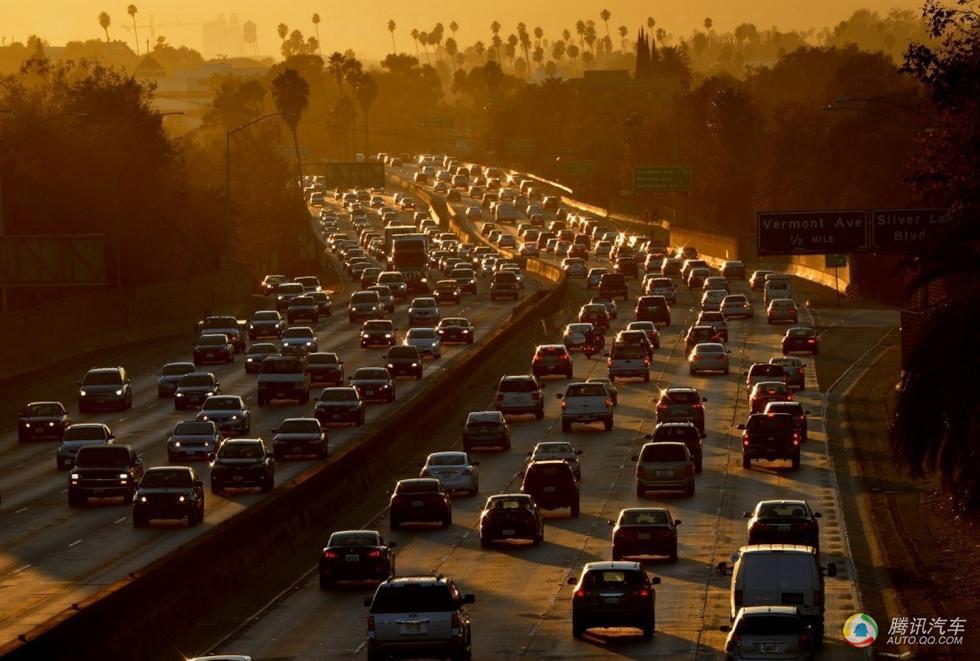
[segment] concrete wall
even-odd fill
[[[247,314],[250,307],[252,276],[248,268],[240,267],[207,273],[171,282],[98,291],[74,297],[56,300],[49,304],[0,316],[0,380],[47,367],[69,358],[89,352],[189,332],[205,311]]]

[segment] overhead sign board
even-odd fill
[[[106,284],[106,266],[104,240],[103,235],[51,235],[37,236],[7,235],[0,238],[0,286],[40,287],[57,286],[102,286]]]
[[[636,192],[678,192],[691,191],[691,168],[687,166],[639,166],[634,169],[634,188]]]
[[[921,209],[877,209],[871,211],[871,227],[873,234],[872,245],[874,252],[904,254],[920,251],[933,245],[950,227],[951,221],[948,209],[938,208],[925,208]]]
[[[307,164],[316,170],[316,174],[326,177],[325,186],[333,188],[341,188],[345,189],[358,188],[385,187],[385,168],[383,163],[377,162],[324,162]]]
[[[811,254],[867,252],[869,244],[869,226],[866,210],[825,210],[821,211],[793,211],[759,212],[757,216],[757,251],[759,256],[776,255]]]

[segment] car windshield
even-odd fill
[[[435,308],[436,306],[434,299],[426,298],[419,298],[412,301],[412,307],[417,309],[424,308]]]
[[[589,571],[584,578],[583,583],[585,587],[596,589],[622,590],[630,586],[637,586],[644,583],[643,577],[641,573],[636,571],[618,570]]]
[[[226,442],[220,447],[218,456],[222,458],[243,459],[254,459],[263,457],[263,449],[261,444],[252,442],[245,443],[241,442]]]
[[[177,376],[186,374],[190,372],[194,371],[194,366],[189,364],[171,364],[169,365],[165,365],[162,371],[162,376]]]
[[[613,359],[637,359],[644,358],[645,356],[643,348],[635,344],[620,343],[613,346],[610,356]]]
[[[669,425],[663,425],[657,427],[654,433],[654,438],[659,441],[683,441],[689,438],[698,438],[699,434],[697,430],[693,425],[689,426]]]
[[[460,318],[446,318],[441,321],[439,326],[443,328],[448,327],[463,327],[468,326],[467,320]]]
[[[204,421],[185,421],[177,424],[174,430],[174,435],[188,436],[193,435],[212,435],[214,431],[212,423]]]
[[[802,502],[770,502],[761,504],[756,515],[759,518],[807,518],[806,507]]]
[[[407,346],[396,346],[389,349],[388,354],[388,359],[418,359],[418,352],[415,347]]]
[[[741,304],[747,302],[747,298],[742,295],[730,295],[725,298],[724,303],[730,303]]]
[[[85,386],[116,385],[121,384],[121,379],[120,374],[116,371],[97,372],[88,372],[85,376],[81,385]]]
[[[527,498],[499,498],[493,499],[487,509],[505,510],[528,509],[530,506],[530,500]]]
[[[70,426],[64,433],[63,440],[67,442],[73,442],[89,440],[96,442],[104,442],[105,438],[105,434],[101,427]]]
[[[314,419],[304,419],[302,420],[285,420],[279,427],[279,433],[312,433],[319,434],[321,430],[319,422]]]
[[[321,394],[319,401],[330,402],[348,402],[357,401],[357,392],[352,388],[326,388]]]
[[[435,493],[439,492],[439,482],[434,479],[419,479],[417,480],[409,480],[398,482],[395,489],[395,494]]]
[[[650,462],[663,462],[682,461],[686,460],[685,446],[671,443],[667,444],[658,443],[647,445],[643,450],[640,461],[643,463]]]
[[[792,328],[787,331],[787,334],[792,337],[806,337],[814,335],[814,330],[807,328]]]
[[[582,307],[582,312],[586,314],[602,314],[606,312],[605,306],[601,304],[588,304]]]
[[[42,404],[35,404],[28,407],[27,412],[28,416],[60,416],[63,414],[63,410],[59,404],[49,403]]]
[[[327,544],[328,547],[345,546],[377,546],[381,545],[381,541],[377,533],[369,531],[346,532],[334,533],[330,537]]]
[[[785,371],[782,366],[769,364],[755,364],[750,369],[750,377],[782,377],[785,375]]]
[[[410,339],[433,339],[437,337],[436,332],[432,329],[414,328],[408,331],[407,337]]]
[[[279,358],[269,357],[262,361],[261,366],[261,373],[266,374],[292,374],[303,372],[302,363],[298,360],[283,358]]]
[[[261,312],[256,312],[253,318],[254,321],[279,321],[280,317],[278,313],[273,311],[259,311]]]
[[[212,396],[206,400],[202,408],[207,411],[214,410],[241,410],[241,404],[239,399],[235,397],[214,397]]]
[[[383,380],[387,381],[389,378],[388,372],[383,368],[359,368],[356,372],[354,376],[355,379],[376,380]]]
[[[140,484],[140,488],[172,488],[189,487],[193,486],[191,475],[188,470],[173,469],[165,469],[163,470],[151,470],[146,472]]]
[[[386,613],[418,613],[455,611],[457,606],[447,586],[443,584],[427,585],[406,584],[381,588],[376,593],[371,606],[371,613],[381,614]]]
[[[736,632],[741,635],[766,637],[777,636],[798,636],[804,632],[804,623],[801,617],[797,615],[763,614],[744,617],[736,627]]]
[[[549,444],[540,444],[535,450],[534,454],[543,456],[548,455],[569,455],[574,454],[574,450],[570,444],[566,443],[551,443]]]
[[[301,294],[304,290],[302,285],[298,283],[284,283],[279,285],[278,290],[279,294]]]
[[[350,300],[351,304],[369,304],[376,303],[378,298],[377,293],[367,292],[359,292],[352,295]]]
[[[792,418],[787,415],[778,415],[764,414],[751,416],[747,425],[747,429],[752,432],[767,433],[783,433],[792,431],[793,425]]]
[[[619,525],[668,525],[670,522],[667,512],[663,510],[650,509],[648,510],[627,510],[622,513],[619,520]]]
[[[566,397],[605,397],[607,394],[605,387],[599,384],[591,384],[586,383],[582,384],[573,384],[567,387]]]
[[[399,273],[383,273],[379,276],[378,281],[380,283],[399,283],[403,282],[403,276]]]
[[[249,355],[264,355],[279,354],[278,346],[270,343],[257,343],[259,344],[254,344],[249,347],[247,353]]]
[[[466,457],[464,454],[441,454],[430,456],[427,462],[429,466],[444,466],[465,465],[467,464]]]
[[[105,446],[107,447],[94,448],[90,449],[84,448],[79,452],[76,462],[76,466],[82,467],[86,466],[109,467],[125,467],[129,465],[130,461],[130,451],[124,447]]]
[[[286,331],[284,336],[287,338],[302,339],[312,339],[314,335],[311,329],[305,328],[291,328]]]
[[[592,324],[577,323],[575,324],[569,324],[567,327],[567,331],[570,333],[584,333],[588,332],[592,330]]]
[[[181,378],[179,382],[179,387],[209,386],[213,385],[213,377],[209,374],[188,374]]]
[[[788,392],[787,386],[783,383],[771,382],[763,382],[755,385],[755,392],[762,395],[767,394],[780,394]]]
[[[375,321],[371,321],[365,322],[364,326],[364,330],[371,331],[389,331],[392,329],[392,325],[390,321],[379,320]]]
[[[704,343],[696,346],[697,353],[702,354],[721,354],[725,353],[725,349],[723,345],[716,344],[712,344]]]

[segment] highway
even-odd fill
[[[206,517],[203,525],[190,529],[182,522],[136,530],[131,525],[131,507],[117,500],[94,500],[85,508],[69,508],[66,496],[67,473],[55,469],[56,441],[18,443],[15,428],[0,430],[0,489],[4,495],[0,518],[0,638],[12,639],[59,612],[214,527],[267,496],[255,492],[213,495],[208,488],[208,464],[195,465],[206,489]],[[79,415],[76,382],[84,371],[62,375],[18,393],[6,393],[0,403],[0,410],[17,411],[31,398],[61,400],[69,407],[74,422],[106,422],[116,434],[116,443],[133,445],[141,452],[146,468],[166,464],[166,439],[176,422],[193,417],[194,412],[174,412],[172,399],[157,399],[157,371],[164,361],[189,360],[193,334],[189,327],[186,342],[166,340],[155,346],[121,350],[106,365],[156,365],[155,369],[131,370],[135,404],[130,411]],[[353,283],[333,295],[333,316],[321,321],[316,330],[321,351],[339,352],[349,376],[360,366],[381,365],[383,349],[360,349],[357,336],[360,325],[347,323],[345,305]],[[224,394],[243,394],[252,412],[252,436],[261,436],[271,442],[272,430],[284,418],[312,414],[312,405],[279,403],[258,409],[255,400],[255,375],[246,375],[241,355],[231,365],[207,366],[220,380]],[[489,303],[484,282],[478,295],[465,297],[459,306],[442,306],[442,314],[468,316],[475,326],[477,340],[510,317],[511,303]],[[368,424],[357,433],[370,430],[371,422],[405,403],[426,381],[399,379],[395,404],[368,404]],[[276,482],[280,485],[316,464],[315,460],[285,460],[277,463]],[[454,345],[444,347],[441,361],[426,361],[426,375],[453,369],[454,359],[466,348]],[[332,451],[354,437],[351,428],[329,428],[329,446]],[[405,305],[400,303],[393,318],[403,333],[408,327]],[[533,292],[540,284],[530,278],[525,293]],[[347,220],[340,225],[356,238]],[[312,389],[311,400],[319,396],[319,388]],[[369,213],[376,226],[378,215]]]
[[[784,326],[767,326],[760,297],[741,281],[732,289],[750,294],[758,313],[753,320],[730,321],[731,375],[688,376],[682,337],[697,315],[695,294],[681,285],[672,326],[661,329],[661,348],[655,353],[649,385],[636,380],[620,383],[614,430],[604,433],[599,426],[577,427],[565,434],[558,423],[559,404],[554,397],[565,381],[547,379],[545,419],[536,422],[532,416],[512,417],[513,445],[511,452],[479,451],[481,494],[453,500],[453,525],[447,530],[419,527],[389,534],[385,512],[358,525],[377,529],[396,542],[398,575],[441,573],[455,579],[463,592],[476,594],[477,602],[469,608],[473,624],[473,657],[482,659],[651,658],[718,658],[726,636],[718,628],[729,623],[729,578],[716,577],[713,568],[747,541],[744,514],[763,498],[802,498],[821,513],[821,563],[835,562],[840,573],[826,581],[826,644],[820,659],[857,659],[864,654],[843,642],[840,627],[847,617],[861,610],[824,427],[827,412],[820,391],[831,384],[818,383],[809,357],[806,390],[795,397],[809,410],[809,440],[803,448],[801,470],[792,473],[787,462],[753,464],[751,471],[741,468],[738,423],[744,422],[749,410],[742,371],[779,353]],[[572,638],[569,576],[578,576],[583,563],[611,558],[609,520],[623,508],[642,505],[667,507],[680,520],[678,562],[647,563],[647,571],[663,579],[657,589],[656,634],[650,643],[628,630],[607,630],[578,641]],[[311,548],[305,575],[212,651],[251,655],[257,659],[321,659],[364,658],[367,609],[361,604],[372,588],[320,591],[313,567],[318,549]],[[478,516],[487,495],[518,491],[526,452],[542,440],[567,440],[582,450],[582,515],[574,520],[564,511],[546,512],[545,542],[539,547],[516,544],[480,549]],[[635,495],[632,459],[655,424],[655,402],[661,387],[694,386],[707,398],[704,466],[693,498],[652,493],[641,499]],[[575,379],[606,375],[605,360],[574,354]],[[639,281],[632,281],[630,302],[622,305],[607,339],[631,319]],[[454,439],[466,411],[455,411],[437,435]],[[828,312],[820,323],[847,326],[853,318]],[[472,402],[472,410],[490,407],[489,391],[485,399]],[[867,314],[861,324],[891,322]],[[794,281],[794,292],[804,286]]]

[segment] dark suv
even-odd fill
[[[758,503],[752,512],[745,512],[744,516],[748,521],[747,526],[748,544],[797,544],[811,546],[819,551],[819,524],[817,520],[822,513],[813,511],[805,500],[765,500]]]
[[[498,494],[488,498],[480,518],[480,548],[489,548],[495,540],[530,539],[535,546],[540,545],[544,539],[544,528],[542,516],[533,498],[525,494]]]
[[[390,347],[387,353],[387,369],[392,378],[400,376],[412,376],[421,381],[423,374],[423,370],[422,359],[417,348],[409,345],[399,345]]]
[[[687,445],[695,465],[695,472],[702,473],[703,455],[703,447],[701,434],[692,422],[668,422],[658,424],[652,434],[646,434],[645,439],[655,442],[681,442]]]
[[[211,465],[210,477],[212,493],[219,494],[229,487],[259,487],[263,493],[272,491],[274,483],[275,460],[273,454],[267,450],[263,440],[238,438],[224,441],[219,448],[214,460]]]
[[[638,298],[634,316],[636,321],[651,321],[660,326],[669,326],[671,323],[671,312],[666,297],[657,295],[646,295]]]
[[[497,271],[493,276],[490,286],[490,300],[494,301],[502,297],[510,297],[517,301],[520,297],[519,289],[520,285],[515,274],[508,271]]]
[[[563,375],[567,378],[572,378],[573,372],[571,355],[563,344],[549,344],[547,345],[539,345],[536,349],[532,360],[531,371],[536,378],[545,375]]]
[[[18,441],[23,442],[35,439],[51,438],[61,440],[65,430],[71,425],[71,420],[63,404],[57,401],[30,402],[18,416]]]
[[[659,577],[649,578],[641,563],[625,561],[587,563],[583,568],[580,578],[568,577],[568,584],[575,586],[572,597],[572,629],[574,638],[581,638],[590,627],[635,627],[641,629],[644,640],[652,638],[655,628],[655,586],[661,582]]]
[[[114,408],[122,410],[126,410],[132,407],[133,397],[129,376],[124,367],[114,367],[112,368],[97,368],[89,370],[83,378],[79,385],[79,396],[78,403],[80,412],[85,413],[98,408]]]
[[[452,510],[450,496],[437,478],[415,478],[399,480],[392,492],[389,504],[389,524],[392,531],[398,530],[403,523],[439,522],[443,528],[448,528],[452,523]]]
[[[743,430],[742,441],[742,461],[744,469],[750,469],[752,460],[762,459],[770,461],[777,459],[790,459],[794,471],[800,467],[800,434],[796,431],[793,417],[786,413],[755,413],[750,415],[746,423],[737,425],[738,429]]]
[[[550,510],[569,507],[572,518],[578,517],[580,512],[580,496],[577,482],[571,466],[563,460],[531,461],[523,472],[523,479],[521,487],[521,492],[532,496],[540,508]]]
[[[702,398],[696,389],[688,387],[670,387],[663,391],[657,405],[657,423],[670,422],[692,422],[703,438],[705,434],[705,419],[703,403],[707,402],[707,398]]]
[[[463,441],[463,449],[467,452],[474,448],[499,447],[506,451],[511,449],[511,431],[504,415],[499,411],[475,411],[469,413],[464,424]]]
[[[91,497],[115,497],[122,496],[124,504],[132,502],[137,485],[143,474],[143,460],[130,445],[113,445],[85,446],[79,449],[69,476],[67,493],[69,506],[81,506]]]
[[[625,277],[622,273],[606,273],[602,275],[599,284],[599,295],[606,296],[613,298],[620,297],[624,300],[628,300],[629,295],[628,288]]]
[[[173,467],[156,467],[148,469],[143,476],[133,499],[133,527],[144,527],[152,519],[182,519],[186,516],[189,526],[194,526],[204,521],[205,511],[205,499],[203,485],[193,468],[180,466]]]

